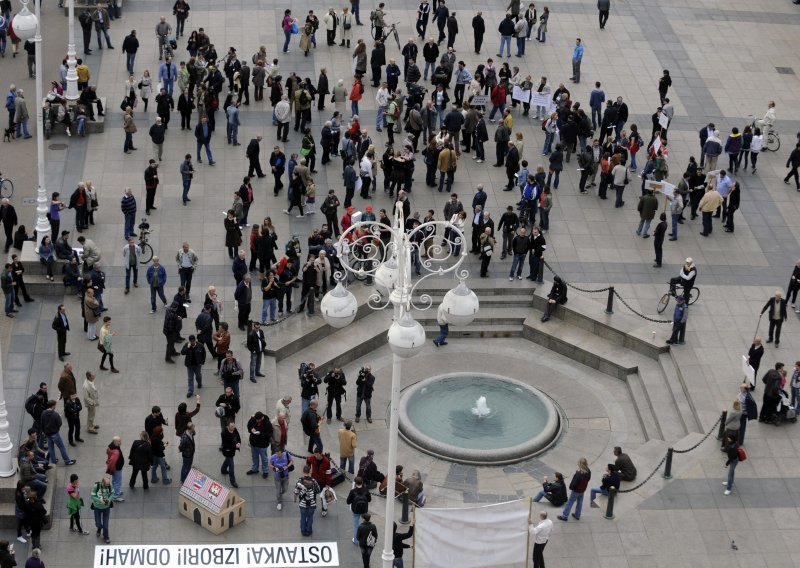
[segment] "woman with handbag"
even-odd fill
[[[92,180],[86,180],[85,184],[86,188],[86,192],[88,199],[87,217],[89,225],[94,225],[94,213],[98,207],[98,191],[93,185]]]
[[[112,344],[116,332],[111,330],[111,317],[106,315],[103,319],[103,324],[98,335],[98,350],[100,350],[102,354],[101,362],[99,368],[102,370],[110,370],[104,366],[107,356],[110,363],[110,369],[112,373],[119,373],[119,370],[115,368],[114,363],[113,345]]]
[[[242,233],[237,219],[233,210],[232,209],[228,211],[226,219],[224,221],[224,227],[226,232],[225,241],[225,245],[228,251],[229,256],[232,260],[237,253],[238,249],[242,242]]]
[[[152,81],[149,70],[145,69],[142,76],[137,85],[139,90],[139,94],[144,104],[144,111],[147,112],[149,99],[152,92]],[[131,106],[136,107],[133,103]]]

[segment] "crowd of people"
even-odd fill
[[[647,239],[660,206],[652,183],[670,180],[668,131],[675,112],[668,96],[672,81],[667,69],[654,88],[660,96],[648,141],[643,126],[631,123],[624,96],[607,96],[599,80],[588,95],[588,115],[576,90],[510,64],[512,42],[522,63],[528,41],[546,42],[550,9],[512,2],[497,29],[498,53],[473,66],[454,51],[462,25],[445,0],[420,2],[412,36],[392,58],[386,5],[382,3],[369,14],[370,36],[364,38],[358,0],[338,11],[331,8],[320,19],[311,9],[303,20],[286,8],[280,24],[284,35],[283,54],[290,53],[295,34],[304,56],[314,55],[319,27],[324,26],[328,49],[352,48],[352,79],[331,79],[323,66],[317,78],[299,76],[264,47],[245,59],[231,46],[221,57],[203,27],[188,32],[185,58],[175,54],[191,9],[186,1],[174,2],[175,27],[163,16],[154,27],[160,63],[155,71],[135,69],[140,36],[132,29],[120,45],[128,74],[121,105],[125,155],[134,153],[140,143],[135,115],[147,112],[152,97],[156,116],[147,131],[152,153],[144,173],[147,215],[156,210],[161,161],[172,161],[182,180],[181,202],[189,207],[191,186],[201,164],[216,165],[212,149],[219,109],[225,117],[227,145],[244,146],[249,168],[226,211],[224,246],[231,261],[238,330],[244,332],[248,361],[236,359],[222,301],[214,284],[194,296],[199,312],[182,336],[192,303],[192,276],[204,267],[200,256],[185,241],[168,267],[155,255],[145,271],[152,315],[164,307],[165,364],[181,356],[187,373],[187,399],[196,399],[193,412],[181,402],[174,421],[182,483],[194,463],[197,416],[207,349],[222,389],[213,407],[220,424],[221,473],[237,488],[235,466],[243,441],[237,426],[246,426],[252,461],[247,475],[273,476],[279,511],[297,459],[303,471],[292,490],[301,512],[301,534],[311,536],[317,504],[323,517],[336,497],[330,486],[336,470],[356,476],[346,501],[353,516],[353,543],[360,545],[365,567],[378,538],[369,513],[370,487],[387,493],[388,476],[379,472],[370,449],[355,469],[356,422],[372,422],[371,400],[376,378],[365,365],[357,376],[354,422],[341,409],[347,382],[341,367],[318,377],[313,362],[300,367],[301,409],[299,421],[309,456],[295,456],[287,451],[292,398],[286,395],[276,402],[274,421],[262,410],[242,420],[242,379],[257,383],[267,347],[263,328],[297,311],[314,315],[316,301],[333,286],[341,264],[366,266],[372,253],[364,246],[370,229],[350,230],[359,220],[388,224],[398,202],[415,245],[415,274],[440,237],[456,256],[465,246],[480,259],[480,277],[489,277],[491,264],[510,258],[509,281],[522,278],[527,255],[529,280],[541,282],[551,213],[564,169],[574,153],[580,173],[579,194],[595,187],[600,201],[613,189],[616,208],[625,207],[624,191],[639,168],[636,157],[643,152],[636,236]],[[663,240],[677,241],[680,225],[702,215],[702,236],[711,236],[715,217],[732,233],[742,190],[739,171],[754,173],[765,135],[777,120],[772,100],[763,119],[730,131],[724,144],[713,122],[700,129],[700,161],[692,157],[668,197],[668,208],[654,228],[655,268],[661,267]],[[43,383],[25,404],[34,424],[19,451],[21,480],[17,488],[18,541],[30,539],[39,551],[47,468],[74,464],[60,434],[64,414],[71,448],[82,442],[81,413],[86,412],[88,434],[100,433],[94,416],[100,399],[94,373],[87,371],[81,398],[71,364],[66,362],[58,384],[62,414]],[[114,362],[114,330],[103,295],[106,285],[101,249],[87,235],[99,205],[97,191],[89,179],[79,183],[66,204],[53,192],[49,212],[53,237],[37,241],[37,253],[52,282],[56,266],[63,267],[63,283],[78,295],[86,339],[97,342],[101,371],[121,372]],[[104,475],[89,484],[97,536],[109,543],[112,506],[125,501],[121,472],[131,469],[130,484],[172,483],[162,409],[154,405],[125,457],[121,434],[110,437]],[[47,136],[61,123],[67,136],[87,134],[86,123],[105,113],[88,65],[78,59],[79,104],[70,109],[65,98],[68,66],[65,59],[43,102]],[[492,166],[501,169],[509,203],[495,226],[483,185],[477,185],[467,207],[452,190],[462,159],[486,162],[486,143],[493,143]],[[258,196],[253,181],[272,176],[274,197],[286,189],[286,215],[322,217],[302,245],[299,234],[281,240],[269,214],[260,222],[249,217]],[[580,519],[583,497],[592,475],[584,458],[568,487],[558,471],[536,497],[565,507],[558,520]],[[119,203],[123,218],[125,293],[139,286],[139,264],[145,253],[134,225],[139,206],[129,187]],[[92,30],[99,49],[113,49],[108,24],[120,16],[113,4],[85,9],[79,19],[84,35],[84,55],[91,55]],[[263,136],[241,137],[253,87],[253,103],[271,111],[276,141],[268,157],[268,174],[260,162]],[[616,462],[608,465],[600,487],[592,488],[590,502],[636,477],[636,468],[621,448],[615,448]],[[7,94],[8,136],[30,138],[28,108],[23,91],[12,84]],[[14,317],[20,294],[27,302],[22,263],[12,257],[1,278],[7,317]],[[442,212],[415,210],[411,201],[418,162],[428,187],[442,193]],[[197,150],[177,160],[169,154],[169,122],[177,110],[183,131],[193,132]],[[6,251],[31,239],[7,199],[2,202],[0,218],[7,236]],[[81,480],[73,473],[67,486],[70,529],[83,536]],[[53,320],[60,361],[68,359],[69,310],[61,304]],[[395,485],[420,507],[426,503],[419,471],[404,480],[401,467],[395,474]],[[728,464],[730,493],[745,429],[729,420]],[[338,469],[324,449],[319,427],[340,420]],[[769,422],[787,379],[770,376],[762,410]],[[777,348],[787,303],[777,295],[767,309]],[[488,24],[480,11],[471,18],[474,53],[480,56]],[[566,300],[566,283],[556,277],[542,321]],[[572,50],[572,83],[578,85],[587,45],[578,37]],[[669,343],[682,343],[688,309],[681,295],[675,314],[676,330]],[[542,127],[541,156],[519,128],[533,120]],[[531,529],[537,545],[546,544],[552,525],[545,512]],[[341,186],[317,187],[318,166],[342,176]],[[62,210],[75,209],[76,242],[59,225]],[[794,176],[799,191],[800,144],[789,158],[786,184]],[[424,224],[443,219],[466,234],[462,240]],[[395,566],[413,531],[400,535],[395,528]],[[436,347],[446,345],[447,317],[440,311]],[[600,29],[607,25],[610,1],[598,1]],[[370,95],[377,110],[367,119],[359,104]],[[800,408],[800,386],[791,378],[792,408]],[[737,402],[750,413],[752,398],[747,387]],[[389,234],[379,230],[373,244],[385,248]],[[170,301],[165,292],[177,274],[179,287]],[[716,168],[721,154],[728,155],[728,169]],[[439,34],[426,35],[430,16]],[[27,41],[29,76],[35,74]]]

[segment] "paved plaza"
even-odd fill
[[[612,317],[603,314],[606,294],[571,291],[568,307],[598,325],[579,334],[556,320],[542,327],[537,302],[503,307],[492,289],[518,288],[522,300],[547,293],[554,274],[547,269],[542,287],[506,280],[511,260],[492,259],[488,281],[478,278],[479,261],[471,254],[467,263],[486,318],[502,319],[517,309],[521,333],[508,337],[451,337],[446,348],[427,347],[404,365],[403,388],[432,375],[464,370],[506,374],[547,392],[563,411],[565,431],[555,447],[534,459],[504,467],[475,467],[438,460],[399,442],[398,464],[422,471],[429,508],[473,506],[533,496],[543,476],[557,469],[570,476],[579,457],[588,457],[595,487],[617,444],[633,455],[644,481],[671,445],[683,450],[697,443],[734,399],[742,378],[741,357],[749,349],[761,309],[776,289],[785,289],[799,253],[800,192],[782,182],[800,124],[798,78],[800,8],[787,0],[754,0],[750,2],[613,0],[608,25],[598,30],[596,1],[555,1],[550,4],[547,43],[527,42],[525,58],[502,59],[535,78],[545,75],[554,88],[562,81],[585,109],[595,81],[601,81],[607,97],[623,96],[643,137],[650,136],[651,115],[659,105],[657,85],[663,69],[670,69],[675,117],[669,129],[670,181],[677,182],[690,156],[699,157],[698,129],[714,121],[722,137],[765,113],[769,99],[775,101],[782,144],[779,152],[761,152],[757,174],[739,173],[743,197],[734,233],[726,233],[717,219],[711,237],[702,237],[700,218],[680,225],[678,241],[664,243],[664,268],[653,269],[653,240],[636,238],[638,172],[626,190],[626,207],[617,209],[591,192],[579,195],[577,161],[566,164],[551,212],[545,260],[565,280],[587,290],[614,286],[631,310],[617,300]],[[149,315],[149,294],[140,269],[140,286],[124,295],[123,220],[119,205],[125,186],[131,186],[144,216],[143,172],[153,152],[147,131],[155,118],[154,105],[136,110],[135,152],[124,155],[121,102],[126,75],[122,38],[135,28],[141,41],[134,75],[159,68],[153,28],[162,14],[171,21],[172,0],[126,0],[121,20],[112,22],[113,52],[106,49],[85,57],[100,95],[108,98],[105,132],[83,138],[58,134],[46,142],[45,187],[67,200],[79,181],[92,179],[100,194],[96,222],[84,234],[102,248],[107,287],[104,300],[118,335],[114,339],[116,375],[97,370],[100,354],[81,329],[80,305],[75,296],[39,295],[13,318],[0,320],[0,345],[12,441],[16,444],[31,422],[22,404],[46,380],[54,393],[61,369],[51,324],[58,304],[64,302],[72,327],[67,346],[80,386],[87,369],[99,374],[101,432],[70,452],[77,465],[58,469],[58,486],[46,495],[53,503],[53,528],[42,533],[43,558],[49,568],[90,567],[98,539],[69,532],[64,486],[69,473],[79,473],[87,498],[90,483],[101,477],[111,436],[121,434],[125,456],[152,405],[159,404],[170,423],[186,392],[185,368],[164,364],[163,310]],[[548,567],[799,567],[796,549],[800,531],[800,443],[795,425],[772,426],[750,421],[746,445],[749,459],[738,466],[734,494],[723,496],[724,460],[714,436],[689,453],[676,455],[672,481],[657,474],[639,490],[619,497],[615,520],[603,520],[602,510],[585,508],[581,522],[557,523],[545,553]],[[242,363],[249,358],[236,325],[233,276],[224,243],[223,215],[248,168],[244,150],[249,140],[262,134],[261,163],[265,165],[276,138],[268,99],[241,107],[240,147],[226,145],[221,113],[211,144],[217,166],[197,163],[188,206],[181,205],[180,160],[196,150],[193,133],[180,131],[178,112],[173,113],[164,150],[151,243],[168,271],[167,295],[174,294],[179,281],[174,255],[185,240],[199,255],[188,317],[195,318],[206,286],[215,285],[225,303],[222,319],[231,323],[232,348]],[[300,542],[298,508],[290,502],[277,512],[273,481],[244,475],[250,463],[246,446],[236,460],[240,495],[247,501],[247,522],[217,537],[178,515],[178,442],[170,425],[167,452],[175,482],[126,491],[126,500],[111,511],[112,544]],[[242,419],[260,410],[273,417],[277,398],[294,395],[288,449],[304,455],[297,364],[355,349],[344,368],[352,386],[362,363],[370,362],[377,378],[373,424],[358,423],[359,458],[371,447],[382,472],[386,467],[391,352],[383,339],[390,314],[371,314],[351,325],[367,350],[337,331],[285,356],[265,358],[263,380],[242,383]],[[279,61],[283,77],[292,71],[315,82],[324,66],[332,85],[341,77],[351,86],[352,49],[325,46],[324,29],[317,33],[318,47],[305,58],[293,37],[290,54],[283,54],[280,21],[287,4],[269,0],[193,0],[185,33],[203,26],[222,57],[231,45],[247,63],[261,44]],[[497,54],[503,3],[451,2],[461,26],[454,48],[470,70]],[[664,348],[672,326],[640,318],[631,309],[658,320],[669,319],[674,303],[659,317],[655,305],[687,256],[697,263],[702,298],[691,308],[685,345]],[[488,192],[487,208],[496,222],[517,195],[503,192],[505,170],[492,167],[495,146],[489,141],[484,164],[462,157],[453,187],[467,208],[478,183]],[[0,144],[0,172],[16,182],[12,203],[29,231],[35,224],[35,206],[22,201],[36,196],[35,139]],[[271,177],[255,180],[251,222],[272,216],[281,249],[293,233],[299,235],[305,252],[307,234],[325,220],[320,213],[300,219],[283,215],[286,194],[274,198]],[[361,566],[358,548],[352,545],[351,517],[343,484],[327,518],[315,517],[313,541],[338,541],[341,567]],[[218,422],[210,408],[221,390],[206,364],[195,465],[214,474],[220,465]],[[53,0],[43,6],[45,86],[55,78],[67,43],[66,18]],[[790,310],[779,349],[767,344],[760,374],[780,360],[790,369],[800,357],[797,316]],[[322,328],[319,310],[316,316],[296,315],[267,329],[268,348]],[[13,59],[8,50],[0,65],[3,94],[12,82],[25,89],[30,113],[35,111],[35,85],[27,76],[24,52]],[[544,162],[541,123],[513,110],[514,130],[524,133],[524,158],[533,167]],[[441,213],[447,197],[424,185],[424,164],[418,161],[411,199],[412,211]],[[398,22],[401,44],[412,36],[417,2],[405,0],[387,5],[387,22]],[[375,90],[366,84],[360,119],[381,152],[387,134],[374,132]],[[344,195],[338,159],[314,175],[319,203],[329,187]],[[577,36],[586,45],[579,86],[569,82],[571,51]],[[474,53],[470,20],[481,9],[488,25],[481,56]],[[636,366],[655,418],[641,407],[642,394],[626,381],[626,370]],[[372,500],[380,535],[371,566],[380,566],[385,504]],[[321,427],[324,444],[338,460],[337,421]],[[392,200],[380,190],[369,202],[355,196],[354,207],[391,208]],[[368,36],[370,4],[361,3],[362,27],[353,27],[353,40]],[[309,7],[321,18],[329,4],[314,2],[290,7],[302,19]],[[313,110],[314,140],[334,105],[327,101],[324,113]],[[572,347],[548,349],[539,333],[554,333]],[[291,130],[285,153],[299,151],[301,136]],[[354,416],[355,387],[349,387],[344,415]],[[74,212],[64,211],[61,228],[74,229]],[[605,352],[617,367],[593,364]],[[183,37],[175,61],[188,59]],[[94,530],[88,506],[83,512],[85,528]],[[403,59],[392,41],[386,56]],[[435,312],[418,315],[435,328]],[[623,350],[613,330],[621,330],[627,342]],[[349,105],[338,101],[334,107],[349,116]],[[17,543],[18,563],[29,549]],[[80,28],[76,21],[77,51],[82,52]],[[0,536],[13,542],[16,535],[5,529]],[[763,384],[754,394],[760,406]],[[757,333],[766,335],[765,317]]]

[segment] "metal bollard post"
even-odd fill
[[[406,491],[401,494],[402,510],[400,522],[401,524],[406,525],[410,523],[409,516],[409,503],[408,492]]]
[[[544,260],[542,258],[538,264],[538,269],[536,278],[536,282],[540,284],[544,283],[543,282]]]
[[[614,287],[610,286],[608,290],[607,305],[605,313],[609,314],[613,314]]]
[[[672,479],[671,471],[673,454],[673,449],[674,448],[670,447],[667,454],[665,467],[664,476],[663,474],[664,479]]]
[[[721,414],[720,423],[718,432],[717,437],[718,440],[723,440],[724,436],[725,429],[727,417],[727,410],[723,410]]]
[[[603,517],[608,520],[612,520],[614,517],[613,511],[614,507],[614,501],[618,490],[614,487],[610,487],[609,492],[606,511]]]

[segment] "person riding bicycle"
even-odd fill
[[[766,134],[773,129],[776,120],[775,101],[768,101],[768,109],[764,116],[764,118],[755,120],[754,123],[755,127],[761,129],[762,133]]]
[[[694,285],[697,275],[697,270],[692,258],[690,257],[685,259],[686,260],[680,271],[678,276],[670,279],[670,293],[675,296],[677,285],[682,285],[683,289],[682,293],[688,302],[691,295],[691,291]]]
[[[159,60],[162,60],[164,47],[167,42],[168,38],[172,33],[172,26],[166,20],[166,16],[161,16],[159,22],[154,29],[158,40],[159,56]]]

